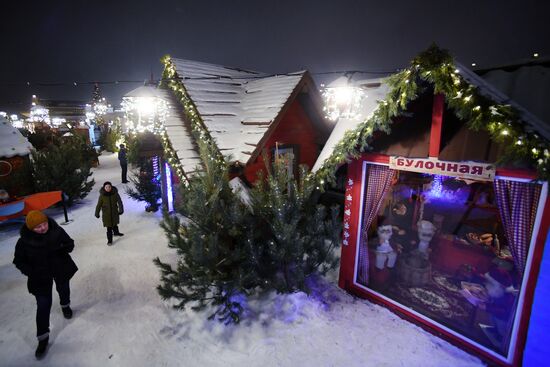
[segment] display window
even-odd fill
[[[508,360],[513,346],[521,312],[523,294],[530,262],[530,251],[534,244],[533,234],[538,211],[542,210],[540,202],[542,184],[500,176],[488,182],[426,173],[395,170],[384,165],[364,163],[355,272],[355,284],[389,303],[393,304],[504,360]]]

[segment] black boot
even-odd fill
[[[108,230],[107,233],[107,238],[108,240],[107,245],[110,246],[113,244],[113,235],[112,231]]]
[[[46,339],[40,340],[39,339],[39,343],[35,352],[35,355],[36,359],[40,359],[44,357],[47,351],[48,344],[49,340],[49,337],[44,338]]]
[[[65,318],[67,319],[71,319],[73,315],[73,312],[69,305],[62,307],[62,312]]]
[[[114,235],[117,236],[124,236],[124,234],[120,232],[118,226],[114,226],[113,231],[114,229]]]

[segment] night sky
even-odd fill
[[[443,48],[449,49],[458,61],[468,65],[475,61],[482,68],[528,60],[537,51],[542,58],[550,56],[550,28],[547,21],[550,5],[548,1],[495,1],[491,0],[439,1],[313,1],[165,0],[149,1],[85,0],[63,1],[18,1],[4,0],[1,7],[0,36],[2,51],[0,55],[0,110],[19,112],[28,110],[32,93],[46,99],[90,100],[93,86],[88,84],[71,85],[75,82],[146,80],[152,71],[157,79],[161,72],[160,57],[167,54],[177,57],[273,73],[282,73],[306,69],[314,73],[341,70],[387,71],[406,66],[410,59],[434,42]],[[123,94],[140,84],[122,83],[101,85],[102,92],[109,102],[118,105]],[[37,86],[39,82],[65,84],[60,86]],[[322,78],[314,75],[319,83]]]

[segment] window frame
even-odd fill
[[[532,294],[528,300],[530,304],[526,304],[527,291],[530,291],[534,268],[534,254],[539,246],[538,237],[548,196],[548,182],[538,181],[542,186],[533,227],[525,269],[518,298],[516,311],[507,352],[505,356],[491,349],[486,347],[440,323],[358,282],[359,252],[361,241],[362,222],[365,188],[367,181],[367,164],[389,166],[388,162],[377,160],[371,160],[363,158],[359,160],[361,172],[360,171],[361,182],[360,195],[355,199],[359,201],[357,214],[358,218],[355,236],[355,253],[352,286],[378,302],[420,323],[425,327],[436,330],[462,345],[469,347],[501,363],[512,365],[518,353],[518,339],[522,332],[526,332],[527,326],[524,322],[525,314],[529,312],[532,304]],[[532,183],[533,179],[522,176],[518,177],[497,172],[495,179],[500,179]]]

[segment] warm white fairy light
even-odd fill
[[[23,128],[24,126],[24,120],[18,118],[20,117],[16,114],[11,114],[9,119],[11,122],[12,126],[13,126],[16,128]],[[0,115],[2,114],[0,111]],[[5,114],[4,117],[6,116]]]
[[[51,124],[49,124],[53,127],[57,127],[56,128],[60,126],[65,123],[66,123],[66,119],[65,118],[61,118],[55,117],[51,119]]]
[[[96,103],[94,103],[93,108],[93,112],[94,112],[96,116],[101,116],[105,115],[108,111],[108,106],[105,100],[105,98],[102,99],[102,100]]]
[[[346,77],[341,77],[323,89],[322,95],[323,95],[325,102],[324,110],[326,117],[334,121],[340,118],[346,118],[351,119],[359,117],[361,104],[365,94],[361,88],[353,85]]]
[[[49,114],[49,110],[39,105],[34,104],[31,108],[30,114],[30,118],[29,118],[31,122],[43,122],[49,124],[50,122]]]
[[[164,99],[156,97],[140,97],[132,96],[132,97],[123,97],[122,107],[125,112],[127,122],[127,127],[129,131],[138,133],[148,131],[156,133],[160,132],[167,116],[168,110],[168,104]]]

